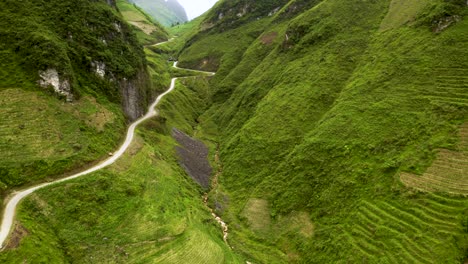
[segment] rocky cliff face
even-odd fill
[[[126,116],[132,121],[144,112],[148,101],[149,79],[146,70],[146,62],[143,50],[131,28],[118,14],[115,0],[87,1],[83,0],[71,1],[49,1],[45,4],[30,0],[19,3],[9,0],[1,2],[0,7],[4,18],[0,23],[0,34],[2,42],[2,54],[16,60],[4,68],[11,68],[11,65],[18,65],[15,69],[27,76],[34,76],[34,80],[27,80],[31,85],[52,88],[60,97],[64,97],[69,101],[79,99],[81,95],[87,94],[100,95],[115,103],[121,103]],[[0,86],[10,87],[16,82],[22,82],[13,78],[10,80],[0,80]]]
[[[119,81],[119,88],[122,98],[122,105],[125,115],[131,120],[135,120],[137,119],[146,113],[146,108],[148,104],[148,99],[155,97],[147,91],[149,91],[148,72],[143,68],[138,71],[138,72],[134,78],[130,79],[125,78]]]

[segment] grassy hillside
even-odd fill
[[[6,250],[0,254],[1,262],[62,263],[437,263],[464,263],[468,256],[468,176],[467,172],[468,74],[468,13],[465,1],[336,0],[310,1],[301,0],[229,1],[219,2],[203,20],[184,28],[200,31],[183,34],[188,40],[179,55],[181,66],[218,71],[213,78],[183,79],[160,105],[160,116],[144,124],[126,155],[113,166],[84,178],[46,188],[26,199],[19,210],[15,230]],[[51,174],[53,159],[67,159],[84,149],[103,154],[119,134],[125,120],[108,92],[74,85],[81,98],[73,104],[66,104],[36,89],[36,69],[28,71],[23,54],[16,55],[13,40],[0,44],[7,48],[0,69],[5,76],[3,94],[12,100],[2,100],[5,125],[0,125],[4,140],[0,142],[0,149],[12,157],[7,171],[26,176],[15,165],[27,157],[40,163],[30,171],[40,171],[44,164]],[[170,135],[173,127],[205,140],[209,147],[213,165],[220,174],[218,187],[209,193],[209,204],[229,225],[229,247],[224,243],[220,228],[202,202],[203,191],[184,173],[175,156],[175,141]],[[171,76],[188,74],[183,70],[169,70],[166,60],[176,51],[167,44],[145,48],[148,75],[153,80],[152,93],[166,89]],[[87,72],[69,60],[76,77],[85,84],[93,83],[79,74]],[[124,63],[121,74],[131,74],[133,67]],[[108,5],[93,3],[107,11]],[[35,104],[24,104],[22,97]],[[132,42],[137,38],[129,32]],[[8,76],[15,71],[16,79]],[[117,127],[114,133],[105,131]]]
[[[364,1],[290,1],[273,15],[265,15],[254,22],[240,18],[234,23],[220,23],[192,38],[180,56],[181,64],[219,70],[212,82],[215,103],[200,119],[211,137],[221,143],[221,158],[224,170],[220,180],[221,188],[210,197],[232,227],[231,245],[254,262],[269,263],[295,262],[312,263],[357,262],[380,263],[461,263],[466,256],[468,245],[466,225],[468,199],[449,192],[452,180],[463,191],[467,174],[463,164],[467,162],[461,142],[465,142],[466,133],[457,134],[461,125],[468,122],[465,74],[467,70],[468,25],[464,17],[467,13],[464,1]],[[437,178],[429,167],[435,159],[448,151],[459,153],[451,156],[452,163],[442,163]],[[226,1],[217,6],[243,7],[243,1]],[[219,16],[224,9],[215,9],[210,12],[213,18]],[[419,179],[424,172],[428,180]],[[232,39],[239,40],[233,46]]]
[[[0,8],[2,18],[0,22],[0,91],[1,98],[0,109],[0,157],[0,190],[2,198],[12,188],[43,181],[49,178],[62,176],[74,170],[105,157],[116,148],[124,131],[127,118],[132,118],[145,108],[148,100],[155,94],[149,87],[149,79],[147,75],[145,54],[131,28],[122,18],[113,4],[109,5],[107,1],[49,1],[45,3],[34,1],[1,1]],[[55,71],[61,87],[69,88],[69,95],[59,94],[49,85],[45,88],[38,85],[45,71]]]
[[[178,164],[175,153],[176,143],[170,132],[174,126],[191,135],[195,134],[199,115],[212,103],[207,78],[181,79],[173,93],[166,97],[160,105],[160,117],[143,124],[127,154],[113,166],[83,178],[52,186],[28,197],[20,206],[12,235],[5,248],[0,254],[0,262],[7,263],[245,263],[243,259],[230,250],[223,240],[221,228],[202,201],[202,189],[189,178]],[[22,186],[44,181],[44,177],[59,177],[66,171],[83,166],[89,166],[116,148],[125,126],[125,118],[118,101],[114,102],[105,92],[106,85],[99,90],[80,85],[85,83],[90,85],[107,84],[104,80],[94,84],[96,72],[75,66],[74,56],[69,59],[73,72],[80,81],[74,88],[78,98],[71,102],[66,102],[51,91],[36,87],[35,80],[28,71],[17,61],[25,59],[10,50],[4,50],[6,67],[0,68],[7,75],[14,71],[15,77],[25,77],[16,83],[12,75],[2,81],[9,84],[1,90],[0,115],[3,121],[0,125],[0,150],[3,158],[0,163],[1,181],[0,188],[7,193],[12,186]],[[148,66],[148,76],[151,80],[151,93],[167,90],[171,76],[189,76],[197,74],[183,70],[169,70],[168,53],[171,49],[163,45],[146,47],[142,67]],[[119,7],[128,21],[148,21],[130,5],[120,2]],[[104,10],[109,9],[122,28],[127,26],[119,14],[103,3],[95,3]],[[130,33],[127,37],[136,42],[136,38],[149,41],[149,36],[141,39],[141,33],[137,36]],[[69,48],[75,44],[63,43],[57,38],[57,44]],[[115,55],[114,59],[124,63],[127,58]],[[73,34],[74,41],[81,35]],[[108,49],[110,54],[116,50]],[[100,26],[109,26],[103,22]]]
[[[128,2],[134,3],[142,9],[160,23],[165,26],[169,27],[173,25],[180,24],[184,23],[188,21],[187,15],[183,7],[175,0],[165,1],[167,0],[131,0]]]
[[[141,44],[146,45],[154,44],[168,39],[168,35],[165,29],[153,18],[152,18],[141,9],[135,5],[130,3],[126,0],[117,0],[117,6],[122,15],[127,22],[134,26],[135,31],[139,41]]]
[[[5,263],[15,263],[23,261],[34,263],[44,262],[51,263],[237,263],[243,263],[242,259],[231,251],[223,241],[221,230],[202,201],[202,191],[178,164],[175,154],[176,141],[171,137],[172,127],[176,127],[190,134],[194,133],[198,116],[209,105],[210,99],[206,78],[181,80],[177,85],[176,90],[165,98],[159,107],[161,116],[147,122],[139,129],[137,137],[123,158],[109,168],[80,179],[52,186],[33,195],[22,204],[13,238],[7,248],[0,256],[0,260]],[[148,58],[152,61],[157,55],[148,50]]]

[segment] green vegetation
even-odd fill
[[[138,6],[151,16],[158,21],[163,25],[167,27],[184,23],[188,21],[187,15],[185,9],[175,0],[168,0],[170,1],[162,0],[129,0],[129,2],[133,3]]]
[[[0,125],[0,152],[3,158],[0,162],[0,183],[3,193],[9,188],[42,181],[47,177],[59,177],[66,171],[100,159],[103,155],[115,149],[124,129],[124,118],[117,106],[112,106],[108,103],[99,104],[93,97],[85,96],[75,103],[71,104],[65,104],[54,97],[40,92],[26,91],[19,89],[6,89],[0,91],[1,101],[0,117],[2,121]]]
[[[204,18],[204,16],[200,16],[186,23],[178,25],[168,28],[168,30],[171,34],[173,36],[179,37],[183,36],[187,34],[194,34],[198,33],[199,29],[199,27]]]
[[[468,195],[468,173],[466,173],[468,166],[468,123],[465,123],[460,130],[460,142],[457,146],[457,150],[450,150],[442,149],[438,150],[437,156],[429,168],[421,176],[409,173],[402,173],[400,176],[401,181],[407,186],[426,191],[440,191],[455,194]]]
[[[201,193],[178,165],[174,155],[175,142],[170,135],[156,132],[162,130],[171,130],[158,119],[146,123],[124,158],[109,168],[81,179],[54,186],[40,191],[29,198],[22,204],[18,220],[29,233],[21,240],[21,247],[4,252],[0,257],[2,263],[15,263],[23,261],[35,263],[45,262],[50,263],[123,263],[241,263],[223,242],[219,227],[201,201]]]
[[[181,130],[190,135],[198,132],[197,127],[199,122],[198,118],[206,109],[211,103],[211,93],[210,95],[207,79],[202,77],[196,78],[190,77],[192,78],[187,78],[181,79],[172,93],[168,94],[165,100],[172,103],[165,103],[160,106],[161,114],[162,118],[166,119],[167,128],[172,128],[174,127]],[[202,135],[198,135],[198,137],[203,137]]]
[[[423,1],[414,0],[410,1],[399,1],[395,0],[391,2],[388,13],[384,19],[381,24],[381,30],[394,29],[406,24],[414,21],[417,17],[423,8],[427,7],[429,2]]]
[[[199,69],[207,71],[217,71],[216,79],[222,78],[229,74],[232,69],[241,61],[243,55],[248,47],[261,33],[265,24],[264,20],[247,24],[243,26],[224,33],[216,34],[210,34],[206,32],[199,33],[187,42],[185,47],[179,58],[180,67]],[[233,39],[237,40],[233,46]]]
[[[462,263],[468,258],[468,201],[466,191],[468,100],[466,94],[468,86],[468,27],[466,1],[450,0],[410,1],[391,0],[263,1],[220,1],[204,18],[169,30],[181,36],[172,43],[144,48],[146,59],[153,92],[166,90],[171,76],[199,75],[194,72],[170,68],[169,58],[179,58],[181,67],[217,71],[215,77],[180,78],[174,91],[165,97],[160,106],[160,116],[143,124],[126,156],[110,167],[87,177],[45,188],[25,200],[20,210],[16,229],[7,250],[0,255],[1,262],[93,263],[246,263]],[[27,132],[30,147],[26,161],[64,159],[73,157],[97,157],[106,150],[101,135],[110,135],[106,130],[117,128],[112,137],[119,135],[123,119],[109,93],[77,86],[82,98],[74,105],[67,105],[35,89],[34,79],[19,61],[25,58],[5,41],[0,74],[5,75],[3,95],[17,99],[0,101],[7,106],[0,114],[9,121],[0,127],[0,135],[8,135],[0,143],[0,150],[19,161],[21,148],[22,132]],[[171,130],[175,127],[206,141],[212,157],[219,146],[220,159],[212,163],[221,172],[217,188],[210,191],[208,203],[229,225],[229,247],[223,242],[221,230],[202,202],[202,191],[183,171],[176,160]],[[75,72],[74,59],[66,60],[78,80],[89,80],[83,69]],[[73,140],[96,149],[96,156],[81,151]],[[131,58],[120,76],[132,73]],[[138,13],[127,13],[126,19],[145,19]],[[67,132],[63,138],[53,136],[63,129]],[[29,120],[33,126],[23,125],[17,120]],[[18,98],[26,98],[36,104],[25,104]],[[17,71],[17,81],[7,76]],[[44,129],[46,134],[39,134],[37,128]],[[49,126],[38,121],[46,118]],[[133,12],[132,5],[123,5]],[[51,119],[57,109],[62,111]],[[53,34],[48,38],[55,44]]]
[[[212,9],[207,13],[205,23],[215,27],[213,31],[221,32],[227,29],[231,29],[243,24],[257,20],[262,17],[271,16],[283,6],[289,2],[288,0],[262,0],[258,1],[240,0],[235,1],[221,1]]]
[[[466,84],[468,24],[462,17],[467,15],[464,1],[330,1],[291,1],[271,16],[265,15],[254,21],[244,17],[217,20],[225,10],[232,9],[236,12],[244,7],[244,1],[224,1],[219,3],[202,24],[199,34],[190,39],[179,57],[182,66],[219,70],[211,83],[214,104],[200,117],[202,130],[210,131],[211,138],[220,143],[223,168],[219,191],[211,193],[210,200],[231,228],[230,244],[253,262],[270,263],[294,262],[313,263],[332,263],[341,261],[379,263],[460,263],[465,259],[468,246],[466,224],[468,199],[446,193],[428,194],[403,185],[399,178],[402,172],[421,174],[430,166],[441,147],[457,151],[459,126],[467,122]],[[296,212],[304,212],[312,222],[313,236],[305,237],[299,232],[276,230],[291,230],[283,220]],[[456,169],[447,168],[441,174],[448,187]],[[253,201],[265,201],[255,207]],[[444,208],[450,211],[438,214]]]
[[[181,79],[175,91],[163,99],[160,106],[160,116],[143,124],[130,148],[118,162],[110,167],[82,178],[49,187],[34,194],[23,202],[19,211],[17,226],[7,250],[0,255],[0,261],[6,263],[15,263],[23,261],[38,263],[42,262],[53,263],[123,263],[244,263],[240,257],[235,255],[223,241],[221,229],[202,202],[202,189],[189,178],[179,165],[175,156],[176,141],[170,135],[173,126],[193,135],[197,122],[197,118],[210,103],[210,98],[206,77]]]
[[[49,68],[55,68],[62,76],[70,80],[74,92],[79,94],[93,91],[103,93],[113,99],[118,99],[118,94],[115,87],[105,82],[98,82],[91,72],[91,62],[100,61],[106,63],[106,70],[114,74],[115,78],[124,77],[130,78],[135,76],[143,65],[144,59],[142,52],[132,32],[121,18],[117,11],[103,1],[96,2],[80,1],[50,1],[45,4],[40,4],[33,1],[24,1],[20,3],[13,1],[3,1],[1,5],[2,15],[1,27],[2,43],[2,57],[6,58],[5,63],[2,59],[2,72],[9,73],[16,68],[18,74],[4,75],[0,87],[11,87],[25,82],[25,86],[34,86],[35,82],[38,77],[38,70],[45,70]],[[31,76],[26,79],[16,79],[22,76]]]
[[[160,106],[160,116],[143,124],[130,148],[122,159],[109,168],[76,180],[54,185],[35,193],[24,201],[19,209],[15,229],[9,242],[0,256],[0,262],[5,263],[29,262],[34,263],[149,263],[244,263],[243,259],[233,253],[223,241],[221,229],[202,201],[202,190],[180,167],[175,156],[176,143],[171,136],[172,127],[177,127],[190,134],[195,134],[199,116],[211,103],[207,77],[182,78],[177,84],[176,91],[165,97]],[[68,104],[52,96],[54,92],[36,90],[35,85],[31,85],[30,90],[15,88],[0,90],[2,97],[0,115],[4,121],[0,126],[1,139],[0,150],[10,158],[2,161],[2,165],[14,167],[20,177],[16,178],[9,174],[1,188],[43,181],[44,175],[58,177],[63,171],[98,160],[102,155],[115,149],[124,127],[124,118],[117,104],[112,103],[97,91],[89,95],[83,91],[79,100]],[[159,93],[167,89],[171,76],[186,76],[205,75],[191,71],[170,68],[172,63],[166,62],[173,50],[160,46],[152,46],[145,49],[149,76],[152,82],[151,90]],[[21,167],[28,169],[27,174],[20,172]]]
[[[140,43],[144,45],[149,45],[153,44],[167,40],[168,36],[166,30],[153,18],[152,18],[147,14],[140,8],[133,4],[131,4],[126,0],[117,0],[117,6],[122,15],[127,22],[134,26],[135,31],[137,36]]]
[[[143,110],[152,94],[148,86],[149,82],[145,74],[146,62],[143,51],[134,34],[113,5],[109,6],[106,1],[49,1],[45,3],[34,1],[8,1],[0,2],[1,17],[0,26],[0,92],[1,96],[0,123],[0,157],[0,192],[2,199],[11,189],[43,181],[48,178],[61,177],[73,170],[86,166],[105,157],[117,147],[125,128],[125,121],[121,105],[136,99],[140,99],[133,110],[123,109],[128,117]],[[63,96],[54,93],[52,87],[44,88],[38,86],[40,72],[49,69],[56,69],[61,83],[69,82],[74,99],[72,103],[65,103]],[[135,86],[136,98],[127,98],[121,95],[131,86]],[[106,66],[104,77],[98,76],[96,66],[99,62]]]
[[[191,39],[198,34],[201,28],[201,24],[204,19],[203,15],[184,24],[174,26],[168,29],[169,33],[174,37],[174,41],[170,45],[172,52],[178,54],[182,50],[185,45],[187,45],[187,41]]]

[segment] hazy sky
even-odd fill
[[[190,20],[202,14],[212,7],[218,0],[178,0],[179,3],[183,5],[187,13],[189,20]]]

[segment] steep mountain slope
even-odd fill
[[[0,90],[1,98],[0,117],[2,121],[0,125],[0,184],[3,197],[9,188],[40,181],[47,177],[59,177],[64,173],[106,156],[115,148],[124,130],[126,118],[132,120],[138,117],[145,111],[147,104],[155,94],[150,85],[150,79],[146,67],[145,55],[132,30],[117,11],[114,1],[96,1],[92,2],[84,1],[49,1],[45,3],[34,1],[2,1],[0,7],[2,19],[0,23]]]
[[[465,75],[468,65],[468,24],[465,18],[467,11],[466,1],[343,1],[339,0],[313,1],[224,1],[211,10],[200,32],[189,41],[180,55],[180,64],[203,69],[219,69],[212,82],[214,105],[200,118],[204,134],[221,143],[221,158],[224,170],[220,179],[221,187],[211,195],[211,200],[232,227],[231,244],[254,261],[265,263],[291,262],[318,263],[348,262],[393,263],[460,263],[465,258],[468,244],[466,225],[468,200],[461,196],[452,196],[441,188],[424,188],[399,181],[402,172],[421,174],[430,166],[440,148],[456,151],[459,141],[465,142],[466,133],[458,134],[459,127],[468,121]],[[454,170],[448,168],[434,181],[426,180],[425,184],[452,181]],[[461,165],[456,167],[462,178],[467,174]],[[421,191],[443,191],[436,194]]]
[[[165,26],[169,26],[181,23],[187,22],[188,18],[185,10],[181,4],[176,0],[168,0],[170,1],[162,0],[129,0],[129,2],[134,3],[143,9],[155,19]]]
[[[201,32],[191,35],[179,57],[182,65],[219,71],[213,79],[184,79],[162,103],[160,117],[143,124],[127,155],[113,166],[89,176],[42,190],[25,200],[18,212],[18,221],[7,249],[0,254],[2,263],[247,263],[463,263],[467,256],[468,200],[465,195],[467,124],[466,84],[468,35],[466,1],[336,0],[265,0],[259,1],[227,0],[219,3],[196,28]],[[163,45],[147,47],[143,52],[136,44],[136,39],[110,2],[68,1],[41,3],[7,2],[0,5],[7,19],[0,21],[2,35],[9,36],[1,42],[2,66],[0,145],[5,164],[0,170],[7,187],[35,181],[98,157],[112,149],[124,125],[124,115],[120,112],[119,80],[131,82],[148,61],[149,71],[142,74],[156,81],[146,95],[164,89],[171,75],[186,75],[186,70],[168,71],[169,48]],[[203,190],[195,185],[177,164],[172,127],[206,140],[210,149],[219,174],[219,186],[209,194],[209,203],[229,225],[228,246],[224,243],[220,229],[202,202]],[[60,89],[69,80],[73,98],[62,92],[73,104],[55,98],[37,87],[37,82],[52,65],[57,70]],[[103,52],[103,61],[93,59]],[[105,81],[111,73],[115,80]]]
[[[34,263],[225,263],[246,263],[243,259],[230,250],[223,240],[221,229],[201,200],[201,190],[177,163],[176,152],[176,143],[171,135],[172,127],[178,127],[191,134],[197,118],[210,103],[207,78],[191,78],[178,80],[175,90],[163,98],[158,109],[160,116],[151,119],[140,125],[136,137],[123,157],[110,167],[87,176],[48,187],[35,193],[26,199],[19,208],[15,229],[5,249],[0,254],[0,262],[5,263],[29,262]],[[153,63],[157,60],[161,66],[168,54],[154,53],[146,49],[149,60]],[[161,74],[165,70],[154,68]],[[175,70],[175,75],[184,73]]]
[[[168,9],[172,11],[176,16],[179,20],[176,22],[187,22],[188,20],[187,14],[183,6],[176,0],[169,0],[165,3],[168,7]]]
[[[171,135],[172,127],[177,126],[192,136],[198,117],[210,103],[207,78],[184,79],[177,83],[176,91],[163,100],[159,109],[160,116],[140,125],[136,137],[128,151],[113,166],[81,178],[49,186],[28,196],[19,206],[12,233],[0,254],[0,263],[119,263],[126,262],[149,263],[246,263],[243,259],[230,250],[223,240],[221,229],[202,200],[202,189],[191,180],[179,165],[176,158],[176,142]],[[74,56],[90,56],[94,53],[106,52],[125,67],[128,58],[124,48],[114,49],[113,38],[100,40],[105,46],[90,46],[87,53],[69,54],[73,73],[81,79],[77,86],[73,86],[73,102],[67,102],[51,90],[45,91],[36,85],[34,78],[38,69],[24,69],[18,61],[11,60],[9,66],[0,68],[4,72],[15,70],[9,78],[31,76],[31,82],[11,82],[12,88],[1,89],[0,111],[2,115],[0,147],[2,158],[1,176],[7,194],[10,187],[43,182],[45,177],[60,177],[63,172],[91,162],[99,162],[99,158],[116,149],[118,139],[123,134],[125,119],[118,97],[112,102],[105,93],[107,86],[100,86],[102,90],[91,90],[97,86],[107,84],[107,75],[120,76],[101,65],[108,65],[106,60],[95,68],[85,64]],[[135,36],[123,18],[133,21],[143,21],[141,13],[127,5],[120,10],[128,12],[121,17],[113,2],[110,7],[104,2],[67,2],[46,4],[50,15],[60,13],[62,5],[71,4],[76,10],[70,20],[86,24],[87,14],[95,21],[100,21],[99,26],[90,26],[90,32],[85,37],[90,41],[100,36],[102,28],[117,28],[128,33],[122,41],[142,54],[140,46],[135,44],[141,35]],[[196,72],[178,69],[169,70],[170,42],[164,45],[150,45],[145,47],[143,56],[139,57],[146,79],[141,89],[150,84],[152,88],[145,91],[149,95],[167,89],[171,76],[194,76]],[[29,13],[40,18],[39,26],[47,25],[51,35],[63,25],[54,21],[55,17],[47,17],[40,5],[38,13]],[[54,41],[66,49],[79,44],[70,42],[81,40],[81,31],[69,31],[73,38],[64,40],[58,37]],[[32,12],[36,3],[21,2]],[[12,21],[21,19],[20,13],[10,13]],[[113,18],[119,21],[121,27],[115,27]],[[1,50],[6,54],[14,55],[10,50]],[[133,82],[130,75],[123,80]],[[101,9],[112,13],[98,13]],[[79,86],[84,82],[91,87]],[[22,55],[14,59],[22,60]],[[108,15],[112,22],[108,24]]]
[[[152,18],[141,9],[125,0],[117,0],[117,6],[122,15],[127,22],[134,26],[134,29],[137,35],[139,42],[146,45],[154,44],[168,39],[168,34],[164,28],[156,20]]]

